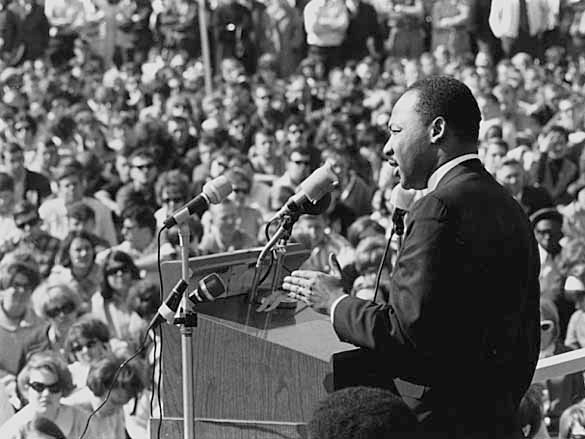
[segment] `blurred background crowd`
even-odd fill
[[[110,385],[113,393],[88,427],[87,438],[145,438],[156,353],[152,346],[115,377],[117,366],[136,349],[161,301],[157,277],[157,233],[167,216],[195,196],[207,181],[226,174],[235,188],[227,200],[190,220],[192,257],[254,247],[265,243],[265,224],[313,170],[325,163],[331,163],[340,182],[324,215],[300,217],[292,237],[312,251],[304,267],[329,272],[329,252],[337,253],[348,293],[371,301],[376,273],[391,226],[391,194],[398,178],[381,155],[392,105],[408,85],[427,75],[446,74],[459,78],[472,90],[481,108],[480,155],[487,169],[521,204],[532,222],[541,253],[541,358],[585,346],[585,0],[210,0],[204,4],[183,0],[0,0],[0,387],[0,434],[24,438],[39,415],[55,423],[67,437],[80,437],[90,412],[102,403]],[[535,385],[530,392],[537,416],[527,424],[526,435],[571,437],[585,431],[584,377],[579,374]],[[162,233],[161,257],[166,261],[178,257],[177,229]],[[384,302],[396,246],[382,274],[380,302]],[[202,57],[202,42],[209,41],[209,64]]]

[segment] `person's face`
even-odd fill
[[[216,214],[213,219],[213,224],[215,228],[221,237],[225,238],[230,239],[236,229],[237,212],[234,205],[229,204],[218,206],[215,212]]]
[[[243,206],[246,205],[248,195],[250,191],[250,184],[243,179],[240,178],[232,183],[233,191],[231,195],[231,199],[239,206]]]
[[[74,267],[81,270],[84,269],[88,269],[93,264],[94,256],[94,251],[92,246],[90,242],[85,239],[81,238],[74,238],[70,245],[69,252],[70,257],[73,268]]]
[[[557,159],[562,158],[566,154],[567,144],[567,140],[562,134],[554,132],[550,132],[548,136],[548,154],[551,159]]]
[[[43,165],[47,167],[52,167],[57,165],[59,158],[57,148],[52,144],[47,145],[42,145],[40,148],[42,157]]]
[[[311,242],[312,246],[317,246],[323,241],[325,234],[324,235],[325,225],[323,219],[319,216],[314,216],[316,217],[305,218],[301,224],[301,229],[303,233],[307,234]]]
[[[177,143],[181,143],[187,138],[189,133],[187,123],[184,121],[170,120],[167,125],[168,132]]]
[[[429,127],[424,125],[419,115],[415,110],[418,99],[418,92],[409,91],[399,98],[394,107],[388,125],[390,136],[384,147],[383,151],[390,164],[398,167],[400,174],[400,181],[404,189],[426,189],[429,177],[437,166],[438,160],[438,149],[430,141]]]
[[[559,242],[562,237],[561,224],[556,221],[548,219],[543,219],[536,224],[534,229],[535,233],[536,240],[546,251],[551,252],[559,245]]]
[[[75,357],[75,359],[84,365],[89,365],[103,358],[109,351],[108,345],[95,338],[91,339],[82,338],[71,344],[71,351]]]
[[[105,273],[109,284],[112,289],[116,292],[122,295],[126,295],[133,282],[133,277],[129,267],[115,263],[108,267]]]
[[[26,311],[30,303],[30,299],[33,289],[33,287],[28,277],[22,273],[16,273],[13,277],[11,282],[4,289],[0,291],[0,297],[3,309],[5,313],[12,317],[22,317]]]
[[[161,192],[161,201],[162,205],[167,209],[167,212],[173,212],[180,208],[186,201],[184,194],[174,187],[170,187],[168,188],[164,188]]]
[[[27,387],[27,398],[31,407],[36,415],[46,415],[56,413],[62,393],[62,391],[58,382],[58,377],[50,371],[44,368],[42,369],[34,369],[30,371]]]
[[[141,250],[147,247],[152,240],[152,234],[151,230],[147,227],[142,227],[133,220],[128,218],[124,219],[122,227],[122,233],[125,240],[129,242],[131,246],[137,249]]]
[[[287,132],[287,139],[291,147],[295,147],[300,146],[304,143],[303,140],[303,127],[295,124],[293,124],[288,127]]]
[[[239,140],[244,140],[246,134],[247,120],[243,117],[238,117],[231,121],[229,125],[228,132],[234,139]]]
[[[306,178],[307,178],[310,173],[310,157],[307,155],[298,154],[296,151],[290,157],[287,169],[290,177],[293,182],[297,182],[299,183]]]
[[[266,88],[260,87],[256,90],[254,97],[254,102],[259,113],[260,112],[266,112],[270,108],[271,102],[271,93]]]
[[[222,156],[218,156],[211,162],[210,169],[210,178],[217,178],[229,169],[229,162],[227,158]]]
[[[497,172],[497,178],[499,182],[503,187],[507,189],[512,196],[516,196],[522,190],[523,184],[523,170],[518,166],[514,165],[514,166],[507,165],[501,167]]]
[[[24,171],[24,156],[22,151],[17,151],[13,152],[6,152],[4,155],[4,165],[7,173],[14,176],[19,175]]]
[[[255,145],[257,154],[264,157],[268,157],[272,156],[275,144],[275,140],[273,136],[269,136],[262,133],[258,133],[255,138]]]
[[[62,178],[58,183],[59,195],[63,198],[66,204],[71,204],[75,202],[80,200],[83,196],[83,186],[80,177],[73,175]]]
[[[540,350],[543,350],[550,346],[554,342],[555,332],[555,326],[553,320],[541,320],[540,325],[540,331],[541,335],[540,344]]]
[[[490,143],[492,144],[488,144],[484,158],[484,163],[485,167],[490,173],[494,174],[498,170],[502,160],[505,156],[507,152],[506,148],[499,144],[495,143]]]
[[[143,187],[148,185],[153,182],[157,175],[156,167],[154,161],[149,157],[144,157],[139,156],[133,157],[130,161],[130,177],[135,185],[138,187]]]
[[[0,215],[11,215],[14,204],[14,193],[10,189],[6,191],[0,191]]]

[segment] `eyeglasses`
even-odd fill
[[[92,348],[98,344],[98,340],[91,340],[83,344],[77,344],[72,346],[70,350],[74,353],[77,353],[83,350],[85,346],[88,350]]]
[[[554,326],[554,322],[550,320],[544,320],[540,322],[540,328],[542,332],[545,332],[550,330]]]
[[[310,164],[310,162],[308,161],[297,160],[295,161],[293,160],[292,162],[297,165],[302,166],[309,166]]]
[[[49,308],[45,310],[45,314],[50,318],[55,318],[61,314],[66,315],[72,313],[76,308],[75,304],[71,302],[69,302],[59,307],[51,308]]]
[[[165,198],[161,200],[163,204],[167,204],[171,203],[180,204],[184,202],[184,199],[180,197],[177,197],[173,198]]]
[[[118,274],[125,274],[130,272],[130,271],[129,267],[123,266],[117,266],[119,267],[114,267],[110,268],[105,271],[106,276],[110,276]]]
[[[34,390],[36,392],[40,394],[41,393],[46,389],[48,389],[50,393],[56,394],[61,392],[61,388],[60,383],[47,384],[39,382],[34,381],[28,383],[28,386]]]
[[[22,229],[23,229],[27,226],[31,227],[34,226],[39,223],[39,218],[33,218],[27,221],[16,223],[17,228]]]
[[[145,163],[147,164],[136,165],[132,165],[133,168],[140,170],[149,170],[154,167],[154,164],[152,163]]]
[[[247,188],[233,188],[233,192],[236,193],[248,194],[249,193],[249,189]]]

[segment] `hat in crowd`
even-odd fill
[[[543,208],[538,210],[532,214],[529,218],[531,223],[533,227],[541,220],[549,220],[556,221],[562,224],[563,222],[563,217],[561,213],[555,208]]]

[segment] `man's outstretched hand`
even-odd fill
[[[329,315],[332,304],[344,293],[340,276],[327,274],[321,272],[306,270],[296,270],[284,278],[282,288],[289,293],[289,297],[303,302],[310,306],[318,312]]]

